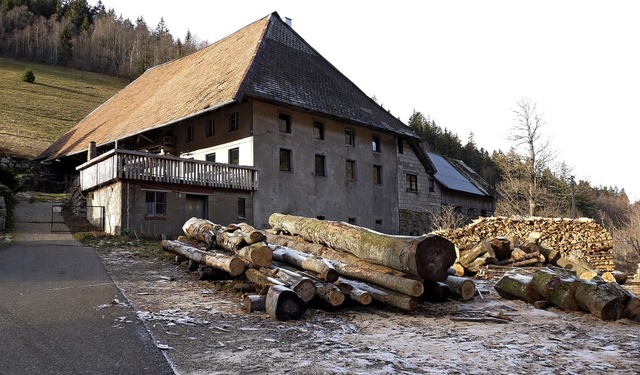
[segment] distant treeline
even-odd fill
[[[121,77],[136,78],[148,68],[191,53],[203,47],[207,42],[200,41],[189,32],[182,38],[174,39],[162,18],[155,28],[150,28],[141,16],[134,22],[116,15],[115,9],[107,10],[100,0],[93,8],[84,0],[2,0],[0,4],[0,56],[74,68],[89,71],[111,74]]]

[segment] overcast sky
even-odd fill
[[[441,127],[449,129],[465,143],[472,132],[479,149],[507,151],[511,146],[507,137],[514,124],[512,111],[520,98],[527,97],[537,104],[547,124],[544,130],[557,154],[556,161],[567,163],[577,180],[586,180],[595,185],[623,187],[632,201],[640,200],[640,173],[636,172],[640,139],[637,129],[640,117],[640,1],[403,1],[324,1],[310,2],[291,0],[196,1],[162,2],[155,0],[103,0],[105,6],[134,21],[140,15],[154,28],[162,16],[174,38],[183,38],[188,29],[200,39],[212,43],[273,12],[293,20],[293,28],[322,55],[370,96],[375,96],[386,109],[406,123],[414,110],[429,116]]]

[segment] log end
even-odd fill
[[[228,270],[229,274],[233,277],[240,275],[244,272],[245,268],[245,264],[244,263],[241,259],[237,258],[232,258],[229,262],[228,266]]]
[[[456,253],[454,244],[445,238],[438,235],[431,234],[424,237],[418,244],[416,250],[416,268],[419,275],[424,280],[437,282],[446,280],[448,273],[448,269],[453,266],[456,259]]]

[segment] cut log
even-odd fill
[[[372,299],[379,302],[402,310],[411,311],[416,311],[417,303],[415,298],[379,287],[355,280],[343,279],[342,283],[348,284],[367,292],[371,295]]]
[[[542,246],[537,243],[531,243],[531,242],[524,245],[523,247],[525,251],[530,253],[535,252],[542,254],[545,258],[547,263],[555,264],[560,257],[561,253],[555,250],[546,248]]]
[[[531,303],[544,299],[537,291],[532,283],[532,281],[534,274],[523,270],[512,269],[514,270],[507,271],[499,281],[495,284],[494,288],[502,298],[522,300]]]
[[[246,295],[244,297],[243,304],[244,310],[248,313],[256,311],[266,311],[266,295]]]
[[[615,270],[610,272],[615,279],[618,284],[623,285],[627,282],[628,277],[628,273],[620,271]]]
[[[260,267],[266,267],[270,265],[272,261],[272,249],[262,242],[257,242],[250,245],[243,247],[237,251],[237,255],[242,259],[250,263]]]
[[[245,242],[250,245],[256,243],[263,242],[266,238],[265,233],[256,229],[252,226],[246,223],[239,223],[237,225],[241,231],[241,234]]]
[[[580,274],[579,273],[579,278],[583,280],[591,280],[597,277],[598,275],[599,274],[595,271],[591,270],[592,271],[587,271]]]
[[[452,294],[450,289],[448,285],[442,282],[425,282],[425,291],[423,295],[423,298],[428,301],[435,302],[440,302],[447,301]]]
[[[305,302],[309,302],[313,298],[316,293],[316,286],[313,280],[303,275],[272,264],[271,270],[274,270],[277,278],[300,296]]]
[[[272,250],[272,254],[273,260],[292,265],[301,269],[313,272],[318,275],[319,278],[328,282],[335,282],[338,278],[339,274],[329,262],[322,258],[301,252],[296,250],[281,246],[269,244],[269,246]]]
[[[269,217],[269,223],[274,229],[302,236],[305,240],[316,243],[324,244],[335,249],[348,252],[360,258],[374,263],[383,265],[426,280],[441,281],[446,279],[448,269],[454,262],[456,257],[454,245],[443,237],[433,234],[416,237],[410,236],[393,236],[380,233],[364,228],[337,221],[328,221],[274,213]]]
[[[246,279],[255,284],[265,287],[270,287],[276,285],[286,286],[285,283],[259,270],[250,268],[244,272]]]
[[[335,307],[341,306],[345,301],[346,298],[344,293],[336,285],[322,281],[316,281],[315,283],[316,293],[315,291],[316,296],[330,305],[330,306]]]
[[[339,274],[348,278],[360,280],[370,283],[404,294],[414,297],[418,297],[423,294],[424,290],[423,283],[417,280],[387,274],[361,268],[339,262],[332,262],[333,266]]]
[[[265,309],[269,315],[281,321],[298,319],[303,316],[307,309],[307,304],[293,291],[281,285],[275,285],[270,287],[265,299]]]
[[[588,312],[597,317],[604,320],[611,321],[620,319],[624,317],[624,313],[625,303],[627,296],[622,289],[617,283],[597,283],[585,280],[582,280],[577,283],[576,294],[576,300],[580,308],[584,311]]]
[[[634,295],[628,292],[628,298],[625,304],[624,317],[628,319],[636,322],[640,322],[640,299]]]
[[[193,217],[186,221],[182,228],[184,233],[189,237],[196,240],[204,242],[211,246],[215,245],[215,235],[214,230],[217,225],[207,220],[206,220]]]
[[[458,276],[459,277],[464,276],[464,272],[465,272],[464,268],[460,263],[456,262],[450,268],[454,270],[454,276]]]
[[[604,281],[608,283],[612,283],[617,282],[616,278],[614,276],[611,272],[604,272],[601,276],[601,277]]]
[[[232,276],[237,276],[243,273],[245,266],[243,261],[234,256],[212,252],[205,251],[189,246],[177,241],[163,240],[162,243],[163,248],[203,264],[226,271]]]
[[[481,241],[475,246],[469,250],[463,251],[461,252],[460,257],[458,261],[464,268],[468,268],[468,266],[478,258],[489,252],[493,258],[495,255],[491,246],[488,241]]]
[[[579,282],[575,276],[571,276],[567,273],[557,272],[545,267],[540,269],[533,277],[532,282],[537,292],[550,302],[565,311],[576,311],[580,310],[575,294]]]
[[[511,244],[509,240],[500,236],[499,238],[492,238],[489,242],[495,254],[494,258],[495,258],[499,261],[504,260],[510,258],[511,254]]]
[[[469,300],[473,298],[476,293],[476,287],[475,283],[471,280],[467,278],[458,277],[454,276],[448,276],[444,282],[449,288],[452,295],[463,300]]]
[[[368,305],[373,301],[371,294],[368,292],[359,288],[358,288],[351,284],[343,282],[345,279],[340,277],[335,283],[338,288],[340,289],[343,294],[349,297],[349,299],[362,305]]]

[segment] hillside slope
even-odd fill
[[[0,57],[0,155],[5,155],[32,158],[36,156],[88,114],[128,84],[128,81],[105,75],[8,59]],[[31,67],[36,77],[35,84],[24,83],[21,79],[22,73],[26,67]]]

